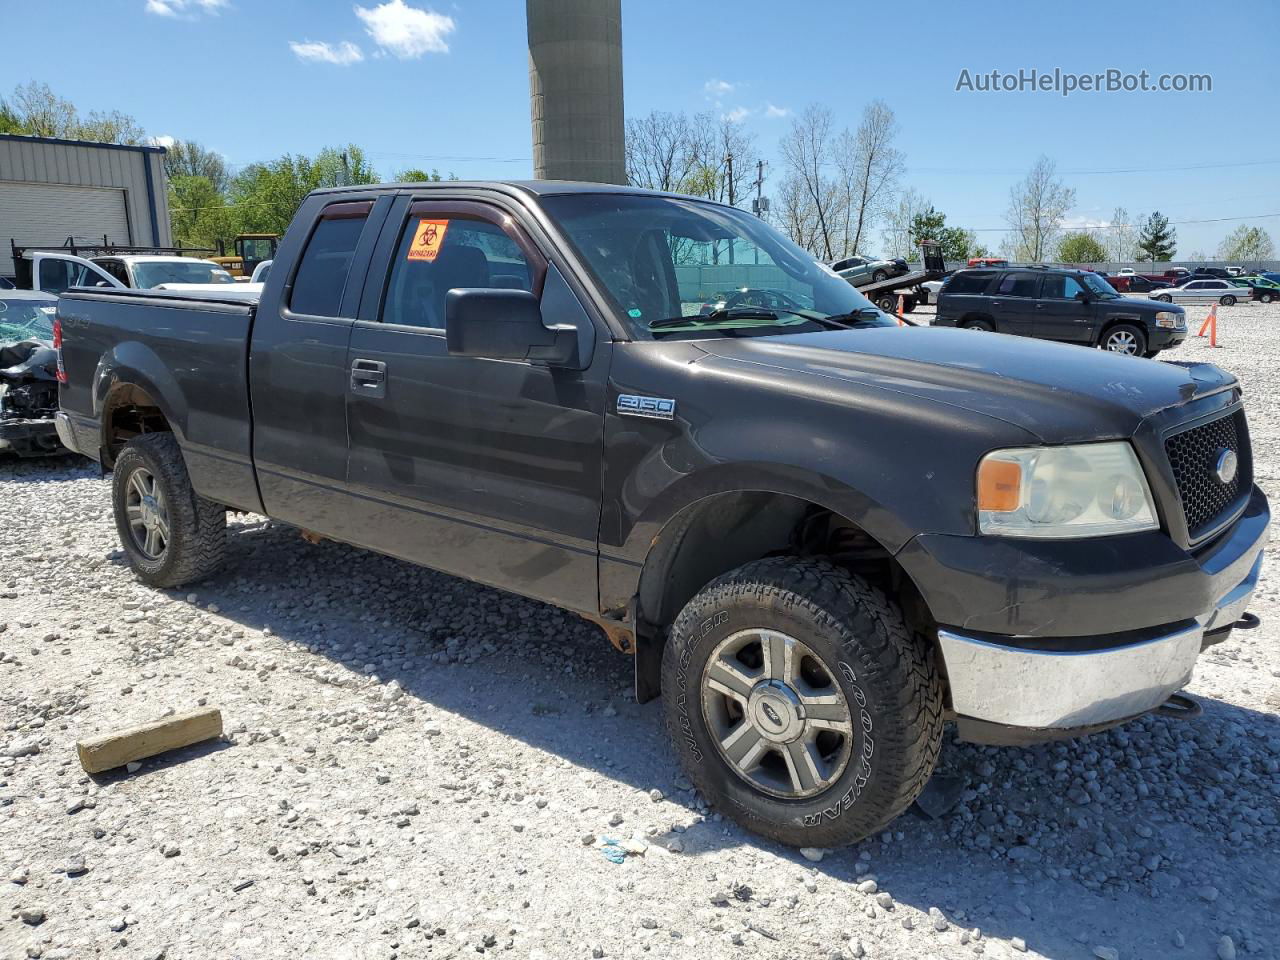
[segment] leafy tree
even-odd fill
[[[447,177],[443,177],[435,167],[429,173],[423,169],[410,167],[399,171],[393,175],[394,181],[407,183],[424,182],[439,182],[443,180],[455,181],[459,178],[452,171]]]
[[[1155,210],[1147,219],[1140,229],[1136,247],[1143,257],[1151,262],[1172,260],[1176,251],[1176,229],[1170,226],[1167,218]]]
[[[1274,255],[1275,250],[1273,241],[1267,232],[1259,227],[1240,225],[1225,238],[1219,248],[1218,257],[1224,260],[1242,260],[1246,261],[1271,259]]]
[[[194,141],[176,140],[167,150],[164,159],[166,174],[172,180],[181,177],[202,177],[208,180],[219,194],[225,192],[229,184],[229,176],[225,160],[217,152],[208,149]]]
[[[178,175],[168,180],[168,191],[170,218],[174,242],[183,246],[216,247],[219,240],[228,242],[236,233],[233,211],[227,207],[225,198],[209,178],[201,176]]]
[[[368,163],[363,151],[354,144],[341,149],[327,147],[313,158],[302,155],[286,155],[272,161],[250,164],[232,179],[228,194],[231,205],[235,207],[237,232],[283,233],[305,196],[313,190],[323,187],[375,183],[379,180],[377,173]]]
[[[115,110],[105,113],[94,111],[83,117],[72,102],[56,96],[48,85],[33,82],[16,86],[10,99],[0,101],[0,131],[27,135],[126,144],[142,143],[146,133],[133,117]]]
[[[925,240],[933,240],[939,244],[941,254],[944,260],[953,261],[965,260],[974,255],[971,251],[973,240],[971,232],[958,227],[946,227],[946,216],[931,206],[925,213],[917,214],[912,220],[909,227],[909,236],[913,250],[912,258],[919,254],[919,244]]]
[[[1099,263],[1108,260],[1108,253],[1105,247],[1097,238],[1086,231],[1065,234],[1058,246],[1058,258],[1062,261],[1070,263]]]

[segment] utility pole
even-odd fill
[[[730,207],[735,206],[734,182],[733,169],[733,156],[730,152],[726,157],[728,189],[728,200]],[[735,240],[731,237],[728,244],[729,250],[729,264],[735,263]]]
[[[762,198],[763,174],[765,163],[762,159],[757,159],[757,177],[754,184],[757,196],[756,197],[755,212],[758,218],[764,219],[764,211]],[[759,250],[757,246],[755,249],[755,261],[758,266],[759,260]]]

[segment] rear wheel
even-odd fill
[[[887,279],[888,275],[886,271],[882,269],[874,270],[872,277],[873,282],[880,282]]]
[[[993,332],[994,328],[990,321],[979,319],[966,321],[962,325],[963,329],[971,331],[984,332]]]
[[[1144,355],[1147,349],[1147,340],[1143,331],[1137,327],[1129,324],[1118,324],[1105,333],[1099,347],[1108,351],[1127,355],[1140,356]]]
[[[756,561],[720,577],[694,597],[677,618],[664,654],[662,680],[667,725],[687,776],[711,804],[746,828],[789,845],[831,847],[854,842],[880,830],[910,805],[930,777],[941,745],[943,690],[930,650],[910,632],[898,607],[865,581],[823,561],[784,557]]]
[[[1231,295],[1225,295],[1220,298],[1219,303],[1224,306],[1234,305],[1236,302],[1236,297]]]
[[[1157,295],[1154,299],[1163,302],[1167,303],[1171,303],[1172,299],[1171,295],[1165,294],[1161,295]]]
[[[208,577],[222,564],[225,548],[225,508],[198,496],[192,488],[177,441],[169,432],[137,436],[128,442],[113,466],[113,507],[119,538],[130,565],[140,580],[157,587],[176,587]]]
[[[1261,303],[1271,303],[1275,299],[1274,294],[1267,292],[1262,292],[1258,298]]]
[[[878,308],[887,313],[896,313],[897,305],[897,295],[890,293],[886,293],[877,296],[875,303]]]

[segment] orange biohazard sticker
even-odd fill
[[[437,258],[444,240],[449,220],[440,220],[420,219],[411,244],[407,253],[407,259],[411,261],[421,261],[432,262]]]

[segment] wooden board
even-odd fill
[[[162,720],[78,741],[76,746],[83,769],[89,773],[98,773],[168,751],[220,736],[224,730],[219,708],[206,708],[188,713],[175,715]]]

